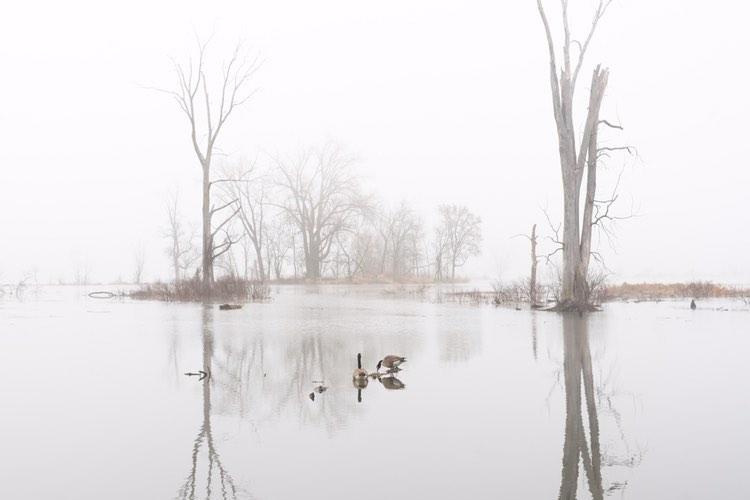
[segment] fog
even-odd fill
[[[148,87],[171,87],[175,83],[170,58],[184,59],[195,49],[195,35],[208,40],[213,59],[221,59],[239,38],[263,62],[252,83],[258,93],[235,114],[221,137],[219,164],[245,158],[259,159],[332,140],[354,154],[366,189],[393,204],[405,198],[430,222],[439,203],[464,204],[483,218],[483,255],[467,264],[466,275],[515,279],[528,271],[528,243],[511,237],[538,223],[543,235],[550,234],[541,209],[547,206],[552,219],[561,220],[560,169],[549,93],[548,56],[535,2],[380,2],[375,6],[344,2],[133,2],[108,5],[101,2],[18,2],[5,6],[0,25],[0,166],[0,281],[12,281],[35,268],[40,281],[71,280],[74,266],[85,261],[95,282],[131,276],[134,251],[141,245],[146,251],[145,279],[170,278],[169,263],[165,253],[166,197],[179,188],[185,214],[198,219],[200,202],[200,169],[190,145],[187,124],[173,101]],[[744,63],[750,39],[745,23],[750,9],[736,2],[638,1],[615,2],[594,39],[582,77],[582,89],[595,61],[611,69],[603,115],[625,126],[624,134],[609,136],[608,143],[635,145],[638,157],[617,157],[608,164],[601,189],[608,193],[622,168],[619,209],[639,216],[619,223],[615,242],[601,241],[601,249],[615,280],[709,280],[750,283],[747,189],[750,184],[748,126],[750,76]],[[580,10],[570,20],[580,30],[588,29],[588,10]]]

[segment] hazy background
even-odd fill
[[[484,218],[485,252],[465,270],[476,276],[516,278],[528,270],[528,252],[526,240],[509,238],[536,223],[548,233],[540,207],[547,206],[557,218],[562,195],[551,109],[546,46],[535,2],[447,2],[381,1],[375,6],[347,1],[135,2],[14,2],[3,9],[0,34],[0,281],[11,281],[35,267],[40,281],[71,280],[75,262],[89,262],[92,281],[132,277],[135,248],[146,247],[146,279],[170,276],[164,251],[165,197],[178,186],[187,216],[198,219],[200,179],[184,116],[168,97],[141,87],[174,85],[169,56],[184,57],[194,48],[194,32],[213,37],[210,54],[216,61],[240,38],[265,61],[256,78],[257,96],[230,119],[219,146],[232,159],[335,140],[357,155],[368,189],[395,203],[405,197],[430,219],[438,202],[464,203]],[[750,214],[747,210],[750,78],[746,65],[750,36],[745,26],[750,9],[739,2],[616,0],[600,28],[581,78],[580,94],[584,94],[592,63],[600,61],[612,68],[604,115],[625,125],[626,132],[609,143],[636,145],[640,159],[610,161],[609,185],[624,164],[621,211],[635,207],[642,216],[620,224],[615,249],[602,245],[615,280],[709,280],[750,283]],[[588,12],[575,12],[571,21],[581,37],[589,24]]]

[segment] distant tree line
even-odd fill
[[[437,225],[429,232],[422,218],[405,200],[392,208],[364,193],[359,179],[352,168],[353,160],[341,147],[330,143],[318,148],[308,148],[288,157],[274,156],[263,168],[256,163],[225,167],[212,183],[218,187],[212,205],[222,207],[234,215],[222,227],[222,239],[229,243],[227,250],[215,260],[215,265],[225,274],[250,280],[331,279],[356,281],[379,280],[399,281],[455,280],[457,271],[472,257],[479,254],[482,240],[481,219],[464,206],[439,205]],[[188,268],[198,268],[199,253],[195,241],[195,232],[188,230],[177,213],[176,203],[172,200],[168,206],[167,252],[171,261],[175,280],[184,279]]]

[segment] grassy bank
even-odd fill
[[[616,301],[620,300],[647,301],[687,298],[695,299],[706,298],[750,298],[750,289],[707,282],[690,282],[686,283],[624,283],[617,285],[606,285],[602,292],[602,301]]]

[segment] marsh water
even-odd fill
[[[81,288],[52,288],[0,301],[0,499],[171,499],[175,498],[340,499],[499,499],[603,498],[662,499],[746,499],[750,441],[750,401],[747,369],[750,352],[750,312],[743,302],[703,302],[692,312],[685,301],[635,304],[617,303],[584,317],[497,307],[440,303],[378,287],[275,287],[272,301],[221,312],[215,306],[93,299]],[[358,388],[351,382],[358,352],[369,372],[386,353],[407,356],[403,370]],[[321,380],[327,391],[309,397]],[[184,375],[204,371],[208,377]]]

